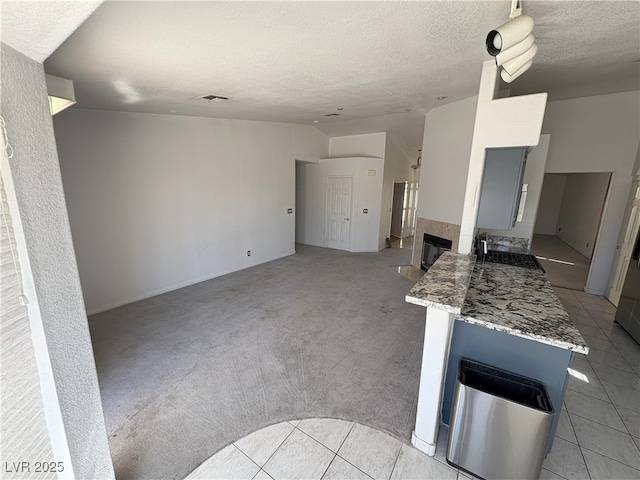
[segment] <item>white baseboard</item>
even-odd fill
[[[263,259],[256,263],[243,268],[233,269],[227,270],[177,283],[172,285],[155,290],[124,300],[114,302],[93,308],[87,310],[87,316],[93,315],[99,313],[132,303],[176,290],[182,288],[229,274],[286,257],[295,254],[295,250],[290,252],[270,258]]]
[[[598,290],[592,289],[585,287],[584,290],[587,293],[600,296],[605,296],[605,293],[607,293],[603,290]]]
[[[423,440],[416,436],[415,432],[413,430],[411,440],[414,447],[430,456],[434,456],[436,451],[436,444],[431,444]]]

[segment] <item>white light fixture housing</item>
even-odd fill
[[[505,70],[501,70],[501,77],[506,83],[510,83],[527,71],[531,66],[533,62],[532,59],[526,63],[512,75],[511,75]]]
[[[526,39],[532,32],[534,24],[532,17],[525,15],[520,15],[489,32],[486,40],[486,44],[489,54],[495,56],[508,49],[515,46]]]
[[[530,16],[522,15],[522,8],[519,0],[512,0],[512,4],[510,16],[511,20],[489,32],[486,39],[486,47],[489,54],[495,57],[496,65],[502,67],[501,77],[506,83],[510,83],[528,70],[531,66],[538,49],[532,33],[534,22]]]
[[[502,51],[495,56],[495,60],[498,67],[512,60],[530,50],[533,45],[535,45],[535,40],[533,34],[529,34],[524,40],[512,47],[506,50]]]
[[[47,74],[46,75],[46,81],[49,103],[50,111],[52,116],[73,105],[76,103],[75,94],[72,80]]]

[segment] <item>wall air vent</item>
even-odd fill
[[[321,116],[328,117],[339,116],[342,114],[336,113],[327,113],[329,114],[324,114]]]
[[[196,98],[211,101],[224,101],[229,99],[228,97],[212,94],[207,94]]]

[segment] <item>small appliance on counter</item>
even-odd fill
[[[488,253],[488,243],[489,241],[488,236],[485,232],[483,239],[480,234],[476,239],[476,253],[478,261],[483,261]]]

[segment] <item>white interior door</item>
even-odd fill
[[[638,231],[640,227],[640,182],[636,181],[632,184],[631,193],[625,211],[625,216],[622,227],[614,258],[614,273],[607,293],[607,297],[613,304],[617,306],[619,301],[627,270]]]
[[[326,206],[326,247],[350,251],[350,244],[352,201],[353,177],[340,177],[328,176],[327,181]]]

